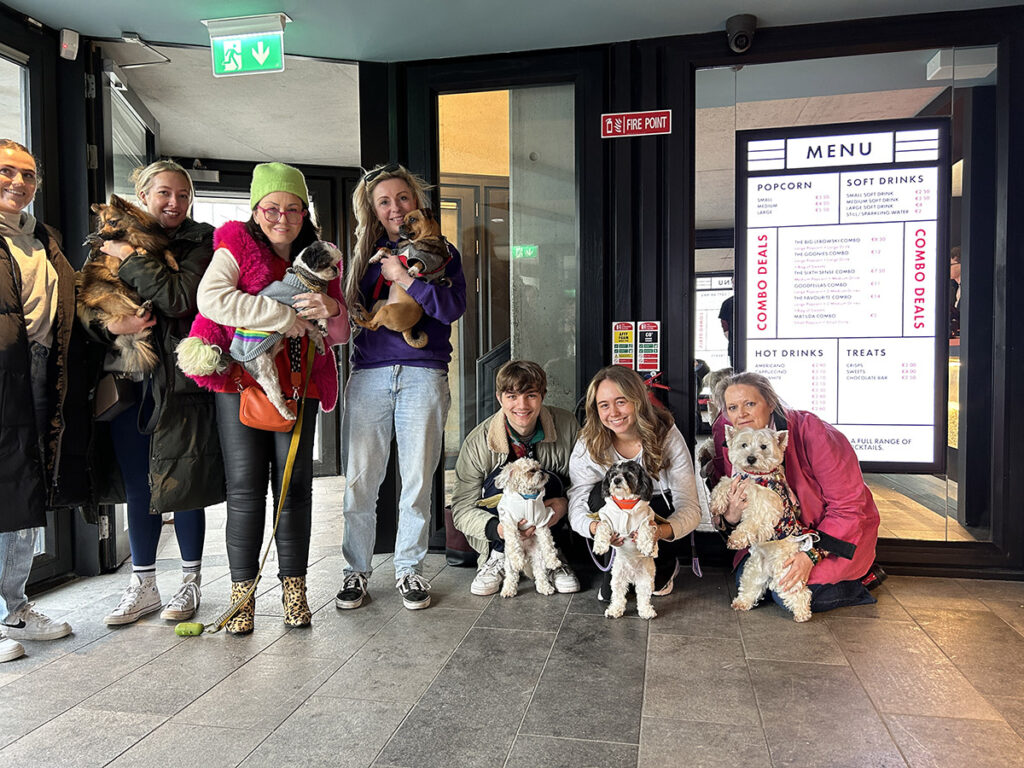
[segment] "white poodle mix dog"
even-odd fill
[[[752,480],[747,493],[747,504],[739,523],[728,539],[727,547],[738,550],[749,546],[750,556],[746,562],[732,606],[735,610],[751,610],[769,589],[778,594],[798,623],[811,619],[811,590],[804,584],[788,592],[781,591],[780,582],[787,570],[782,566],[787,559],[802,549],[811,546],[813,534],[803,534],[799,519],[799,507],[786,481],[782,465],[785,449],[788,442],[788,432],[769,429],[738,429],[726,425],[727,452],[735,475]],[[728,508],[729,478],[722,478],[711,494],[710,509],[713,514],[722,515]]]
[[[613,465],[606,474],[602,484],[602,494],[606,504],[598,511],[599,524],[595,530],[593,551],[597,554],[607,552],[610,546],[616,548],[612,566],[611,597],[605,616],[610,618],[622,617],[626,606],[626,593],[630,584],[635,585],[638,615],[646,620],[657,617],[651,599],[654,588],[655,568],[654,559],[658,553],[653,510],[649,503],[653,488],[650,478],[637,461],[621,461]]]
[[[505,540],[505,564],[503,585],[500,594],[505,598],[517,595],[519,576],[530,564],[537,591],[545,596],[556,592],[548,572],[561,566],[548,523],[553,513],[552,509],[544,505],[544,491],[548,478],[538,461],[528,458],[521,458],[507,464],[495,480],[495,486],[503,490],[497,509]],[[532,527],[536,529],[531,537],[524,538],[517,534]]]

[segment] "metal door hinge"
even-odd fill
[[[94,99],[96,96],[96,79],[94,74],[85,74],[85,99]]]
[[[98,519],[97,523],[98,527],[100,541],[106,540],[110,538],[110,530],[109,517],[105,515],[101,515]]]
[[[98,147],[94,144],[88,144],[86,147],[86,152],[87,170],[98,170]]]

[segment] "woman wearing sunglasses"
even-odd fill
[[[343,440],[346,468],[343,553],[346,561],[344,582],[336,598],[337,609],[357,609],[365,599],[375,541],[377,496],[386,471],[393,433],[397,439],[401,491],[394,556],[396,586],[406,608],[413,610],[429,607],[429,583],[420,575],[428,544],[432,481],[441,453],[443,434],[450,401],[447,372],[451,354],[451,326],[466,310],[466,291],[460,256],[450,244],[444,281],[429,282],[412,278],[398,257],[390,253],[400,239],[399,229],[408,213],[426,205],[425,183],[397,163],[371,169],[356,187],[353,197],[357,241],[345,287],[347,306],[372,307],[380,298],[386,298],[390,283],[400,284],[423,309],[423,316],[414,329],[425,332],[429,340],[423,348],[411,348],[401,334],[383,327],[377,330],[358,329],[353,338],[350,377],[346,386]],[[388,253],[376,264],[369,260],[382,247]]]
[[[214,257],[199,286],[197,301],[200,312],[190,334],[225,348],[236,327],[281,333],[287,338],[275,360],[282,391],[293,395],[292,372],[295,366],[306,381],[308,333],[319,333],[312,321],[327,320],[326,354],[314,356],[296,459],[275,536],[286,626],[294,628],[311,624],[305,584],[311,529],[313,446],[318,404],[329,412],[336,405],[338,390],[336,360],[330,347],[348,341],[348,318],[338,279],[330,282],[326,293],[298,293],[294,308],[258,293],[270,283],[282,279],[295,256],[318,238],[318,229],[311,220],[306,182],[300,170],[280,163],[266,163],[255,167],[251,187],[251,217],[247,222],[228,222],[214,232]],[[271,484],[276,509],[292,434],[251,428],[239,419],[239,384],[233,376],[240,372],[242,386],[256,385],[250,375],[233,367],[222,374],[192,377],[201,385],[214,390],[227,487],[226,543],[231,575],[231,603],[242,600],[254,585],[263,538],[268,480]],[[253,591],[225,628],[231,634],[247,634],[254,629],[255,596]]]

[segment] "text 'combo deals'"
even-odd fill
[[[939,469],[943,460],[945,377],[936,369],[946,342],[945,266],[947,261],[948,123],[940,120],[907,120],[741,132],[737,136],[737,267],[740,289],[738,296],[743,366],[768,377],[788,404],[809,410],[838,427],[850,440],[861,461],[876,465],[913,465],[922,470]]]

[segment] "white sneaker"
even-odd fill
[[[5,662],[16,659],[24,655],[24,647],[18,642],[8,638],[0,631],[0,662]]]
[[[492,550],[488,559],[479,569],[471,584],[471,595],[486,596],[494,594],[499,591],[504,577],[505,556],[503,552]]]
[[[178,621],[186,621],[192,617],[200,605],[201,597],[200,585],[201,581],[201,575],[197,573],[185,573],[183,577],[182,584],[161,613],[160,618],[165,620]]]
[[[2,628],[10,638],[21,640],[50,640],[64,637],[72,632],[71,626],[66,622],[57,622],[33,609],[34,603],[30,602],[17,611],[7,616]]]
[[[561,566],[551,571],[550,575],[557,593],[574,593],[580,591],[580,584],[575,574],[567,564],[563,563]]]
[[[118,605],[108,614],[104,618],[104,623],[108,625],[121,625],[133,623],[142,617],[160,609],[162,604],[157,585],[155,575],[150,575],[143,579],[133,572],[128,586],[124,592]]]

